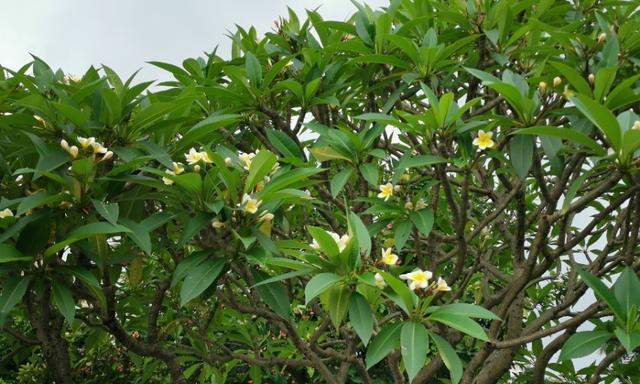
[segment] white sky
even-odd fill
[[[151,61],[162,61],[180,65],[185,58],[202,56],[203,51],[211,52],[217,44],[219,54],[227,58],[231,41],[226,37],[227,31],[234,31],[236,23],[246,29],[253,25],[261,33],[271,30],[277,17],[287,15],[287,5],[295,10],[300,19],[304,20],[303,10],[320,7],[319,12],[325,19],[344,20],[357,10],[349,0],[107,0],[4,0],[0,12],[0,64],[13,70],[31,61],[29,53],[38,56],[55,69],[61,68],[68,73],[80,75],[91,65],[97,66],[104,64],[114,69],[121,77],[126,78],[136,70],[143,67],[137,80],[145,80],[169,77],[162,71],[144,62]],[[388,4],[388,0],[365,0],[374,9]]]

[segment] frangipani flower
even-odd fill
[[[632,128],[633,129],[635,129],[640,130],[640,120],[636,120],[633,125]]]
[[[78,136],[77,139],[78,142],[84,150],[86,150],[95,143],[95,137],[91,137],[87,138]]]
[[[435,285],[435,291],[438,292],[442,292],[451,291],[451,287],[448,286],[445,280],[441,277],[439,277]]]
[[[389,265],[396,265],[399,259],[397,255],[393,253],[392,252],[392,248],[387,248],[382,250],[382,255],[381,260],[384,264]]]
[[[399,277],[403,280],[409,280],[409,287],[412,291],[418,288],[423,289],[427,288],[429,285],[429,280],[433,276],[432,272],[428,271],[424,271],[419,269],[417,269],[412,272],[400,275]]]
[[[262,211],[258,218],[258,221],[263,222],[269,222],[273,220],[274,216],[274,215],[266,210]]]
[[[414,209],[417,211],[423,209],[427,207],[425,202],[424,199],[420,198],[416,203]]]
[[[205,163],[209,164],[213,163],[213,160],[211,159],[206,151],[202,151],[200,152],[201,158],[201,160]]]
[[[332,237],[338,247],[339,251],[342,252],[350,242],[350,237],[346,234],[341,236],[334,232],[332,232],[328,231],[327,233]],[[314,239],[312,243],[311,242],[311,247],[315,249],[320,249],[320,246],[315,239]]]
[[[12,211],[8,208],[4,208],[6,209],[0,211],[0,219],[3,219],[9,217],[13,217],[14,215]]]
[[[376,196],[379,198],[383,198],[386,202],[392,195],[393,197],[394,188],[393,184],[389,183],[385,183],[387,184],[380,185],[379,187],[380,193]]]
[[[376,288],[377,286],[379,289],[383,289],[386,285],[386,283],[383,277],[380,273],[376,273],[374,276]]]
[[[174,184],[174,182],[171,178],[163,177],[162,176],[162,180],[165,185],[170,185]],[[175,176],[175,174],[173,171],[169,170],[165,170],[165,173],[169,175]]]
[[[256,155],[254,152],[248,153],[240,152],[238,156],[242,163],[243,163],[243,168],[248,171],[250,167],[253,159]]]
[[[484,132],[483,130],[479,130],[478,132],[478,136],[473,140],[473,145],[479,146],[478,147],[482,150],[483,150],[487,148],[492,148],[495,144],[496,143],[492,140],[493,134],[493,132]]]
[[[185,154],[185,158],[188,164],[190,165],[194,165],[198,163],[202,158],[202,157],[201,153],[195,150],[195,148],[191,148],[188,153]]]
[[[107,152],[107,148],[105,148],[102,144],[95,141],[93,141],[90,145],[93,150],[93,153],[96,154],[101,153],[99,154],[104,154]]]
[[[185,169],[184,168],[181,163],[177,162],[172,162],[172,171],[175,175],[179,175],[184,172]]]
[[[255,214],[258,210],[258,209],[262,202],[261,200],[257,200],[253,198],[249,195],[245,194],[242,199],[242,200],[241,204],[239,204],[245,212],[247,212],[251,214]]]

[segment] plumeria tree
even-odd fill
[[[167,71],[173,80],[157,83],[123,79],[108,67],[91,68],[79,78],[54,70],[39,58],[19,69],[0,68],[0,376],[5,382],[258,383],[631,383],[640,380],[640,323],[639,319],[640,143],[640,20],[635,2],[556,1],[449,1],[395,0],[379,11],[358,3],[348,21],[325,21],[317,10],[279,20],[273,31],[259,37],[252,27],[232,34],[231,59],[211,53],[176,64],[150,62]]]

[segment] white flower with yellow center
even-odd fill
[[[436,283],[435,287],[435,291],[438,292],[442,292],[451,291],[451,287],[449,287],[445,280],[441,277],[439,277]]]
[[[104,154],[108,151],[101,143],[94,141],[90,144],[94,154]]]
[[[78,136],[77,139],[78,142],[84,150],[86,150],[95,143],[95,137],[91,137],[87,138]]]
[[[393,184],[389,183],[385,183],[387,184],[380,185],[379,188],[380,192],[377,196],[377,197],[385,200],[386,202],[392,195],[393,197],[394,188]]]
[[[273,214],[265,210],[263,211],[262,211],[258,218],[258,221],[263,222],[269,222],[273,220],[274,216]]]
[[[399,259],[397,255],[393,253],[392,252],[392,248],[387,248],[382,250],[382,254],[381,261],[385,264],[390,266],[392,265],[396,265]]]
[[[185,169],[184,168],[181,163],[177,162],[172,162],[172,171],[175,175],[179,175],[184,172]]]
[[[479,146],[478,147],[482,150],[494,147],[495,143],[492,139],[493,135],[493,132],[484,132],[483,130],[479,130],[478,132],[478,136],[473,140],[473,145]]]
[[[245,212],[247,212],[251,214],[255,214],[258,210],[258,209],[262,202],[253,198],[249,195],[245,194],[242,199],[242,200],[241,204],[239,204]]]
[[[174,184],[174,181],[170,178],[166,177],[162,177],[162,180],[165,185],[170,185]],[[175,176],[175,174],[173,171],[169,170],[165,170],[165,173],[172,176]]]
[[[374,276],[376,288],[377,286],[379,289],[383,289],[386,285],[386,283],[383,277],[380,273],[376,273]]]
[[[206,151],[202,151],[200,152],[201,160],[205,163],[209,164],[213,163],[213,160],[211,159]]]
[[[220,221],[220,220],[217,219],[213,221],[212,222],[211,224],[214,229],[220,229],[225,227],[226,225],[225,223]]]
[[[195,148],[191,148],[188,153],[185,154],[185,156],[186,162],[190,165],[194,165],[198,163],[202,158],[202,157],[201,153],[195,150]]]
[[[242,163],[243,163],[243,168],[248,171],[250,167],[253,159],[256,155],[254,152],[248,153],[240,152],[239,156],[238,156]]]
[[[346,234],[341,236],[337,233],[328,231],[327,233],[330,235],[335,242],[338,247],[339,251],[340,252],[341,252],[346,248],[350,241],[350,237]],[[314,239],[312,243],[311,242],[311,247],[315,249],[320,249],[320,246],[315,239]]]
[[[5,210],[0,211],[0,219],[8,218],[9,217],[13,217],[14,215],[12,211],[8,208],[3,209]]]
[[[427,288],[429,285],[429,279],[433,276],[431,271],[425,271],[417,269],[412,272],[400,275],[399,277],[403,280],[409,280],[409,287],[412,291],[418,288],[423,289]]]
[[[416,203],[414,209],[417,211],[426,208],[426,204],[424,200],[425,199],[420,198]]]

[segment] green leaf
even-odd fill
[[[225,259],[215,258],[217,259],[209,259],[198,265],[198,267],[191,270],[184,280],[180,293],[180,306],[183,306],[198,296],[214,282],[225,266]]]
[[[603,102],[609,91],[616,77],[617,67],[613,67],[601,68],[595,75],[594,98],[597,101]]]
[[[440,306],[430,306],[427,312],[432,313],[442,312],[454,315],[463,316],[474,318],[478,318],[496,320],[500,320],[500,318],[492,312],[484,308],[477,305],[465,303],[455,303],[451,304],[447,304]]]
[[[308,305],[310,301],[322,293],[335,284],[340,280],[340,276],[339,276],[334,273],[325,272],[327,273],[321,273],[315,276],[309,281],[305,287],[305,305]]]
[[[253,189],[255,185],[271,172],[278,159],[274,154],[267,150],[261,150],[253,159],[249,168],[249,174],[248,174],[244,191],[246,193]]]
[[[246,68],[247,76],[252,85],[256,88],[260,88],[262,80],[262,69],[261,65],[259,61],[253,53],[247,51],[245,58],[245,64]]]
[[[421,323],[411,322],[407,322],[402,326],[400,339],[401,351],[405,369],[409,378],[409,382],[413,381],[413,380],[422,367],[424,366],[429,347],[429,340],[427,331]]]
[[[352,175],[354,171],[354,167],[347,166],[339,172],[331,179],[330,184],[330,189],[331,193],[334,198],[340,193]]]
[[[357,214],[353,212],[350,212],[348,220],[349,227],[350,233],[350,237],[357,239],[357,241],[360,251],[366,255],[364,256],[369,256],[372,246],[371,239],[368,231],[365,225]]]
[[[613,286],[614,290],[614,294],[617,300],[620,304],[625,314],[628,314],[634,304],[640,309],[640,280],[632,268],[626,266]]]
[[[317,161],[322,162],[332,160],[345,160],[351,162],[353,161],[351,159],[339,153],[335,150],[328,146],[320,146],[316,147],[313,147],[309,149],[310,152]]]
[[[606,150],[599,144],[597,142],[586,135],[576,130],[570,128],[566,128],[545,126],[537,126],[534,127],[519,129],[514,132],[515,134],[538,135],[556,137],[569,141],[575,144],[580,144],[590,149],[599,156],[606,156]]]
[[[28,196],[21,200],[21,201],[17,208],[16,215],[21,216],[30,210],[52,202],[56,202],[62,200],[63,197],[58,194],[52,194],[48,192],[42,191],[44,192],[38,192]]]
[[[591,288],[599,299],[604,300],[617,318],[623,321],[625,320],[625,316],[622,307],[615,297],[613,292],[599,279],[597,277],[586,271],[578,268],[578,272],[585,284]]]
[[[178,263],[175,270],[174,270],[170,287],[172,288],[181,280],[190,273],[193,269],[197,268],[200,264],[210,256],[211,252],[209,251],[199,251],[191,254],[187,257]]]
[[[286,158],[295,158],[305,160],[304,154],[296,142],[284,132],[272,129],[267,129],[266,132],[268,139],[275,148]]]
[[[105,222],[97,222],[95,223],[91,223],[77,228],[68,234],[64,241],[59,242],[45,250],[44,255],[46,257],[52,256],[57,252],[63,249],[67,246],[73,243],[86,238],[97,235],[105,235],[119,233],[131,233],[130,229],[121,225],[115,225]]]
[[[427,236],[431,232],[434,222],[434,218],[433,211],[429,208],[425,208],[418,211],[412,211],[410,215],[410,219],[416,227],[423,235]]]
[[[119,213],[119,207],[117,203],[107,204],[100,200],[92,199],[92,202],[97,212],[105,219],[110,223],[114,225],[118,225],[117,224]]]
[[[182,247],[189,241],[198,233],[200,232],[205,225],[209,224],[213,217],[213,215],[201,212],[192,218],[191,218],[183,230],[179,241],[178,242],[178,247]]]
[[[290,319],[290,308],[291,304],[289,298],[286,286],[278,281],[268,283],[262,284],[256,284],[254,287],[257,293],[268,306],[276,313],[285,319]],[[254,276],[261,281],[260,282],[264,281],[267,275],[259,271],[254,271]]]
[[[531,137],[527,135],[514,135],[510,142],[510,158],[517,175],[522,179],[525,179],[533,161],[534,144]]]
[[[316,227],[312,226],[307,226],[307,229],[322,251],[328,256],[332,259],[336,259],[340,252],[338,246],[338,245],[328,232],[321,228]]]
[[[429,320],[441,323],[456,329],[462,332],[480,340],[488,341],[489,339],[485,331],[478,323],[466,316],[451,313],[442,311],[436,311],[428,317]]]
[[[396,172],[400,173],[407,169],[417,167],[423,167],[441,163],[445,163],[448,161],[442,157],[431,155],[421,155],[412,157],[410,156],[406,156],[401,158],[396,166]]]
[[[211,134],[216,130],[226,126],[230,126],[241,120],[241,115],[235,114],[212,114],[189,129],[184,135],[180,141],[180,143],[183,147],[187,147]]]
[[[378,271],[383,277],[388,286],[400,297],[406,308],[402,308],[407,312],[407,315],[411,313],[414,307],[417,300],[417,296],[412,292],[406,284],[391,274],[383,271]]]
[[[328,310],[330,318],[334,327],[338,329],[347,312],[352,292],[347,286],[341,286],[335,285],[330,288],[331,289],[323,293],[328,294]]]
[[[604,331],[589,331],[585,332],[578,332],[571,336],[564,344],[559,357],[559,361],[563,361],[568,359],[572,359],[589,355],[601,347],[613,336],[611,333]]]
[[[65,318],[70,326],[73,322],[75,315],[75,301],[71,292],[67,286],[60,282],[54,280],[52,283],[52,296],[53,302],[60,312]]]
[[[438,352],[443,361],[445,365],[449,370],[452,384],[458,384],[462,378],[463,370],[463,366],[461,361],[459,357],[456,353],[452,346],[443,338],[431,332],[428,332],[431,338],[437,346]]]
[[[640,130],[636,129],[631,129],[626,131],[623,137],[620,159],[623,164],[629,164],[633,158],[634,154],[640,147]]]
[[[72,172],[77,176],[81,178],[87,178],[92,175],[95,169],[95,162],[93,158],[83,158],[85,159],[80,159],[72,161]]]
[[[576,106],[579,111],[601,130],[615,151],[619,151],[621,147],[621,129],[616,118],[611,111],[602,105],[587,97],[578,94],[577,96],[569,98]]]
[[[373,314],[367,301],[360,293],[354,293],[351,297],[351,301],[349,307],[349,316],[350,322],[356,333],[360,338],[365,346],[367,345],[371,337],[373,330]]]
[[[2,327],[9,313],[22,299],[25,294],[32,277],[28,275],[26,276],[14,276],[5,281],[2,286],[2,290],[0,293],[0,328]]]
[[[413,226],[410,221],[402,221],[394,225],[394,234],[395,246],[398,252],[402,250],[411,232]]]
[[[616,336],[620,342],[624,347],[629,354],[633,353],[633,352],[640,344],[640,331],[635,330],[630,333],[626,332],[618,326],[614,332]]]
[[[388,354],[399,346],[401,329],[402,323],[391,323],[384,326],[371,342],[368,347],[365,360],[366,364],[366,369],[370,368],[386,357]]]
[[[132,231],[126,235],[148,255],[151,255],[152,250],[152,246],[151,239],[149,233],[149,229],[142,224],[137,223],[129,219],[123,218],[120,223]]]
[[[364,163],[359,166],[360,173],[363,177],[370,185],[377,186],[378,184],[379,173],[377,165],[372,163]]]
[[[169,178],[173,179],[176,185],[185,191],[194,198],[202,193],[202,179],[199,173],[190,172],[175,176],[170,176]]]
[[[0,244],[0,264],[18,261],[19,262],[24,262],[33,261],[33,258],[25,256],[12,245],[8,244]]]

